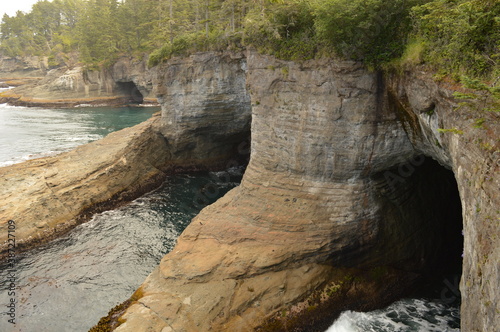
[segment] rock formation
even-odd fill
[[[16,239],[19,246],[29,247],[40,241],[44,241],[86,219],[94,212],[113,207],[122,202],[128,201],[161,184],[166,174],[181,171],[220,169],[239,162],[233,158],[234,153],[249,136],[250,128],[250,109],[249,98],[245,91],[245,72],[235,70],[234,64],[241,66],[241,59],[212,57],[206,66],[199,62],[197,74],[204,75],[208,80],[198,80],[185,91],[176,90],[171,99],[179,98],[175,109],[183,114],[165,124],[164,118],[157,116],[143,124],[111,134],[101,140],[80,147],[73,151],[53,157],[38,159],[0,169],[1,178],[0,193],[0,229],[5,230],[0,236],[1,252],[7,249],[7,222],[11,219],[17,222]],[[213,101],[197,108],[195,113],[189,113],[190,104],[186,103],[183,110],[183,100],[199,98],[199,91],[205,91],[203,95],[208,101],[210,88],[213,92]],[[168,77],[175,85],[177,79],[185,79],[185,72],[180,72],[176,79],[170,72]],[[187,70],[192,65],[185,61]],[[223,88],[226,82],[232,83]],[[120,78],[125,79],[124,72]],[[167,130],[169,126],[176,129]],[[186,135],[192,139],[186,140]]]
[[[251,112],[250,97],[246,90],[246,60],[241,53],[225,53],[219,56],[212,53],[199,53],[186,58],[175,58],[168,61],[166,65],[158,68],[154,84],[157,88],[157,96],[162,108],[162,122],[161,131],[172,150],[177,152],[171,155],[171,162],[178,162],[185,163],[187,159],[196,162],[203,160],[210,160],[225,153],[227,160],[238,155],[238,151],[227,151],[227,145],[231,144],[236,147],[248,140],[250,135]]]
[[[464,107],[459,108],[452,95],[456,88],[434,82],[431,77],[423,72],[413,71],[401,76],[394,76],[391,81],[390,92],[397,101],[397,106],[410,139],[417,150],[437,160],[443,165],[452,170],[457,182],[462,209],[464,242],[462,275],[460,285],[462,298],[461,313],[461,330],[466,331],[494,331],[500,324],[499,312],[500,294],[497,290],[500,285],[500,269],[498,263],[500,259],[500,242],[499,238],[500,224],[500,197],[498,193],[500,186],[500,124],[498,115],[492,112],[482,112],[472,111]],[[438,128],[461,128],[464,134],[439,133]],[[473,125],[478,118],[483,118],[485,124],[474,129]]]
[[[0,56],[0,82],[7,82],[5,87],[24,85],[29,83],[33,84],[45,76],[49,68],[48,57],[28,56],[30,57],[12,57]]]
[[[334,278],[342,265],[367,268],[396,265],[401,272],[425,273],[444,264],[460,262],[461,230],[460,201],[464,211],[464,273],[462,281],[463,329],[469,331],[486,331],[498,324],[498,296],[495,290],[498,285],[498,194],[494,191],[498,187],[498,121],[491,113],[487,130],[469,131],[464,137],[438,132],[438,128],[456,127],[470,128],[470,119],[452,112],[456,105],[451,90],[419,75],[395,76],[385,80],[381,75],[368,72],[356,63],[322,60],[297,63],[280,61],[250,52],[248,56],[247,85],[252,97],[252,149],[251,160],[241,184],[222,199],[202,211],[180,237],[176,246],[146,280],[135,295],[134,300],[118,321],[117,331],[252,331],[266,320],[302,300]],[[459,201],[453,176],[445,168],[453,170],[461,193]],[[175,118],[171,112],[164,112],[165,121]]]
[[[485,112],[483,128],[472,128],[475,114],[465,107],[457,111],[452,86],[434,82],[430,76],[420,71],[385,75],[366,70],[359,63],[326,59],[299,63],[282,61],[250,51],[245,54],[205,53],[170,60],[151,70],[150,74],[134,74],[126,62],[113,66],[113,82],[134,82],[139,90],[157,94],[163,116],[63,155],[2,169],[2,227],[8,219],[19,220],[19,236],[25,239],[74,219],[89,207],[95,207],[173,169],[224,166],[235,156],[238,144],[249,135],[251,110],[251,159],[241,185],[201,212],[179,238],[176,246],[143,283],[115,323],[116,331],[253,331],[267,322],[286,320],[296,311],[309,311],[308,301],[319,294],[342,292],[341,302],[368,309],[359,303],[378,305],[400,295],[424,274],[460,263],[463,249],[462,304],[462,329],[466,331],[487,331],[498,325],[499,249],[499,124],[497,115]],[[439,132],[439,128],[460,128],[465,133]],[[71,86],[67,78],[53,81],[64,87]],[[390,288],[394,289],[390,296],[381,295]]]
[[[33,246],[39,242],[45,241],[66,230],[89,217],[91,213],[138,196],[161,182],[166,165],[166,143],[154,128],[159,121],[158,115],[151,120],[135,127],[113,133],[101,140],[79,147],[73,151],[52,157],[31,160],[23,163],[1,168],[0,197],[2,204],[0,208],[0,240],[2,253],[7,247],[7,220],[16,221],[16,241],[18,248]]]
[[[63,107],[71,107],[81,105],[121,105],[131,103],[140,104],[145,103],[149,104],[156,103],[156,91],[153,85],[155,71],[148,71],[146,67],[146,59],[136,60],[129,57],[121,57],[110,69],[94,70],[86,69],[78,65],[58,67],[50,70],[43,74],[41,78],[34,83],[24,85],[9,91],[0,94],[0,102],[7,102],[13,105],[24,106]],[[0,81],[13,81],[10,77],[12,70],[16,68],[5,65],[0,72]],[[18,70],[13,72],[18,73]]]
[[[0,71],[2,74],[2,76],[14,78],[19,77],[44,77],[49,67],[48,61],[48,57],[28,56],[30,57],[10,57],[0,56]]]

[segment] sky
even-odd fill
[[[0,0],[0,21],[3,16],[6,12],[9,16],[14,16],[18,10],[20,10],[24,12],[28,12],[32,10],[31,9],[32,5],[39,1],[37,0]]]

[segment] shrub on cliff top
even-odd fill
[[[425,42],[424,61],[432,65],[435,69],[445,73],[457,73],[466,74],[474,77],[495,78],[500,75],[498,63],[500,59],[500,2],[496,0],[457,0],[453,1],[447,0],[435,0],[413,8],[412,13],[414,24],[413,35]]]
[[[315,23],[316,32],[320,40],[331,47],[342,57],[355,60],[361,60],[369,65],[374,66],[400,56],[403,52],[407,41],[407,37],[411,27],[410,10],[414,5],[422,4],[426,0],[396,0],[392,1],[376,0],[317,0],[314,5]]]
[[[280,58],[290,60],[298,60],[309,59],[315,57],[317,50],[318,42],[315,35],[314,24],[314,16],[310,1],[302,0],[295,0],[284,2],[277,2],[268,4],[267,11],[257,7],[253,8],[246,16],[244,22],[244,43],[255,47],[262,53],[272,54]]]
[[[411,26],[410,10],[413,6],[421,4],[429,0],[395,0],[391,1],[379,0],[294,0],[269,4],[269,9],[265,11],[255,8],[248,14],[244,23],[245,43],[256,47],[263,52],[273,54],[281,58],[290,59],[305,59],[312,58],[320,54],[336,55],[343,58],[362,61],[371,66],[375,66],[399,56],[403,53]]]

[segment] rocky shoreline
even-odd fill
[[[137,106],[137,104],[130,104],[130,99],[126,97],[103,97],[68,99],[61,99],[51,100],[32,98],[30,97],[26,98],[16,94],[3,93],[0,97],[0,105],[5,103],[14,106],[31,107],[54,108],[64,108],[87,107],[120,107],[130,105]],[[143,102],[149,106],[159,106],[156,100],[146,100]]]
[[[37,159],[14,165],[0,168],[1,177],[0,196],[3,202],[0,212],[2,230],[7,220],[16,220],[16,244],[19,250],[28,249],[62,234],[76,225],[89,219],[93,213],[114,207],[139,196],[161,184],[165,173],[159,167],[164,155],[153,159],[149,156],[143,155],[145,147],[161,147],[165,143],[153,133],[152,128],[159,119],[158,115],[151,120],[140,125],[111,134],[102,140],[79,147],[72,151],[55,156]],[[6,233],[3,231],[0,249],[4,257],[6,253]],[[131,162],[135,163],[133,168],[127,165]],[[137,164],[137,159],[145,161]]]
[[[70,108],[80,106],[84,107],[93,106],[119,106],[133,104],[159,105],[156,96],[156,89],[153,85],[154,73],[147,70],[145,59],[135,59],[128,57],[124,57],[117,61],[112,68],[108,69],[89,70],[75,64],[70,64],[66,66],[55,68],[49,68],[46,59],[16,59],[0,57],[0,82],[4,82],[5,86],[14,88],[0,93],[0,103],[6,103],[16,106],[57,108]]]

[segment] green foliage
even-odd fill
[[[433,65],[437,70],[445,71],[450,74],[457,73],[464,73],[469,76],[486,78],[500,75],[498,64],[500,53],[500,2],[496,0],[435,0],[413,8],[412,13],[415,26],[413,34],[425,42],[424,60],[429,64]]]
[[[117,4],[116,0],[89,0],[89,4],[85,9],[84,13],[77,23],[76,27],[78,32],[78,40],[81,53],[81,57],[84,62],[91,64],[96,64],[112,60],[119,51],[119,31],[117,21],[113,19],[118,13]]]
[[[402,55],[406,44],[411,25],[410,11],[413,6],[427,2],[423,0],[397,0],[393,1],[375,0],[294,0],[283,3],[269,4],[267,12],[254,7],[246,17],[244,24],[244,44],[254,46],[262,52],[272,54],[285,59],[300,60],[307,59],[326,54],[330,56],[334,54],[344,58],[363,61],[370,66],[377,67],[381,64]]]
[[[219,50],[249,46],[283,59],[302,60],[323,56],[335,56],[364,62],[368,67],[383,68],[388,63],[396,64],[403,68],[425,63],[434,67],[442,79],[464,73],[470,77],[493,81],[500,75],[498,63],[500,55],[500,2],[496,0],[250,0],[55,0],[40,0],[28,14],[19,12],[13,17],[5,15],[0,26],[0,53],[11,56],[24,55],[44,55],[49,57],[51,64],[55,66],[66,58],[65,54],[77,52],[84,63],[90,66],[101,66],[111,63],[122,54],[137,55],[150,52],[150,66],[155,65],[170,57],[198,51]]]
[[[473,126],[475,127],[473,128],[477,128],[484,129],[483,124],[485,123],[486,119],[484,118],[478,118],[480,119],[476,119]]]
[[[458,99],[464,100],[465,101],[459,105],[461,106],[466,106],[478,113],[487,113],[489,112],[500,113],[500,87],[496,86],[491,86],[478,79],[471,78],[467,76],[462,76],[461,79],[463,86],[467,91],[466,93],[460,92],[456,92],[452,95]],[[482,127],[483,120],[478,127]]]
[[[314,11],[316,17],[315,22],[315,27],[320,40],[333,48],[337,53],[345,58],[356,60],[361,60],[370,65],[376,66],[402,55],[407,41],[407,36],[411,27],[409,14],[411,7],[424,1],[414,0],[396,0],[392,1],[376,0],[316,0]]]
[[[316,55],[317,47],[317,41],[315,37],[314,24],[314,18],[310,1],[300,0],[295,0],[282,3],[270,3],[267,11],[262,11],[258,6],[247,14],[244,24],[244,43],[255,47],[264,53],[273,54],[280,58],[296,60],[297,59],[308,59],[312,58]]]
[[[149,67],[153,67],[174,56],[184,55],[201,51],[216,51],[226,49],[230,47],[232,43],[238,44],[237,38],[229,38],[220,31],[210,31],[207,37],[206,32],[198,32],[187,34],[182,34],[174,38],[172,42],[168,42],[160,48],[152,52],[149,57],[148,64]]]
[[[442,129],[444,128],[438,128],[438,132],[441,133],[452,133],[456,134],[461,135],[464,133],[463,131],[456,128]]]

